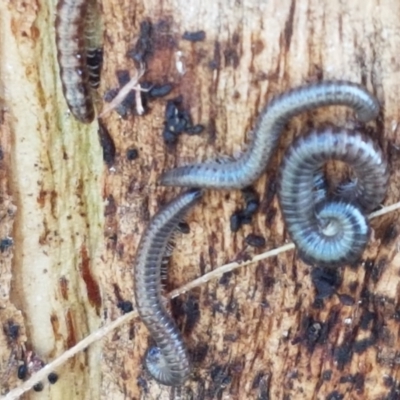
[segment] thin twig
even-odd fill
[[[142,65],[138,71],[137,69],[135,73],[132,77],[127,84],[122,87],[116,96],[109,104],[105,106],[101,113],[99,114],[98,118],[102,118],[111,111],[121,104],[125,99],[131,90],[135,90],[136,94],[135,98],[138,102],[138,93],[141,91],[147,91],[147,89],[141,89],[139,82],[140,78],[144,75],[145,69]],[[141,114],[144,112],[143,107],[140,102],[136,105],[138,106],[138,113]]]
[[[93,343],[99,340],[114,330],[121,325],[129,321],[138,316],[137,310],[135,310],[118,318],[106,326],[100,328],[79,342],[73,347],[64,352],[63,354],[48,364],[44,366],[41,370],[34,374],[27,380],[4,396],[0,398],[2,400],[14,400],[19,398],[22,394],[31,389],[34,385],[43,380],[58,367],[65,363],[69,359]]]
[[[0,400],[13,400],[17,399],[24,393],[32,388],[38,382],[46,378],[48,374],[63,364],[69,359],[90,345],[104,337],[120,326],[138,316],[137,310],[118,318],[109,324],[100,328],[75,345],[53,361],[48,364],[42,369],[33,375],[26,381],[19,386],[10,391],[7,395],[1,397]],[[284,252],[295,249],[295,246],[292,242],[283,246],[276,248],[255,256],[249,260],[241,262],[232,262],[224,265],[184,285],[179,288],[168,293],[166,297],[170,299],[178,296],[194,288],[202,285],[212,279],[220,277],[225,273],[257,262],[263,260],[274,257]],[[378,217],[400,209],[400,202],[384,207],[380,210],[370,214],[369,219],[377,218]]]
[[[237,262],[233,262],[229,263],[217,268],[190,282],[168,293],[167,298],[174,298],[194,288],[202,285],[214,278],[220,277],[225,273],[232,271],[240,267],[246,266],[253,263],[269,258],[276,256],[284,252],[294,249],[295,247],[294,243],[290,243],[283,246],[276,248],[255,256],[247,261]]]
[[[400,209],[400,202],[398,202],[391,205],[387,206],[386,206],[379,210],[374,212],[369,215],[369,219],[373,219],[386,214],[390,213],[399,209]]]

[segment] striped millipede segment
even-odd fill
[[[91,94],[91,89],[89,81],[89,71],[87,65],[87,51],[86,47],[87,41],[87,20],[94,4],[94,0],[59,0],[57,4],[56,19],[55,23],[57,55],[63,91],[68,106],[73,115],[80,121],[84,123],[88,123],[92,122],[95,116],[94,106]]]
[[[366,122],[378,116],[379,104],[375,97],[360,85],[345,81],[324,81],[324,82],[298,87],[273,99],[267,107],[261,112],[249,147],[237,161],[223,163],[209,162],[179,167],[164,173],[161,178],[161,183],[166,186],[181,186],[220,189],[240,189],[248,186],[258,179],[265,169],[278,143],[281,133],[289,119],[298,114],[318,107],[334,105],[343,105],[353,108],[361,121]]]
[[[180,332],[172,319],[164,307],[161,295],[161,265],[171,236],[186,213],[198,200],[202,194],[200,190],[191,190],[174,199],[153,217],[142,237],[136,259],[134,273],[136,305],[142,320],[148,329],[157,346],[151,348],[147,351],[145,360],[146,368],[155,379],[162,384],[170,386],[180,386],[188,379],[191,369],[189,357]]]
[[[307,263],[331,266],[357,261],[367,244],[369,233],[368,219],[365,214],[378,206],[384,198],[387,190],[389,175],[388,165],[382,152],[372,139],[359,132],[345,129],[329,128],[321,131],[314,131],[304,136],[297,138],[287,151],[281,164],[278,193],[281,209],[289,233],[297,247],[301,256]],[[315,195],[317,175],[320,183],[321,169],[328,160],[342,161],[351,167],[356,177],[351,183],[330,193],[322,185],[318,188],[319,196]]]

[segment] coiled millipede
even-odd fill
[[[287,151],[281,164],[278,190],[280,205],[287,228],[302,257],[307,263],[331,266],[356,261],[364,249],[368,240],[369,226],[365,213],[371,211],[381,203],[386,193],[389,175],[388,165],[379,147],[367,136],[357,131],[334,128],[327,128],[320,131],[314,131],[304,136],[297,138]],[[328,160],[337,160],[348,164],[356,176],[351,182],[337,187],[329,192],[325,184],[321,182],[322,173],[321,169]]]

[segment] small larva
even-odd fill
[[[379,147],[368,137],[356,131],[330,128],[321,131],[313,131],[305,136],[297,138],[287,151],[282,162],[280,172],[278,194],[281,208],[288,231],[299,251],[300,255],[307,263],[322,265],[336,265],[355,261],[359,258],[367,243],[369,230],[368,220],[364,213],[373,210],[381,203],[385,195],[388,183],[389,173],[388,165]],[[316,184],[321,182],[321,167],[329,160],[338,160],[346,163],[353,169],[356,179],[344,189],[330,195],[322,183],[318,188],[319,196],[315,194]]]
[[[275,98],[271,102],[261,113],[248,150],[236,161],[223,163],[212,162],[179,167],[164,173],[161,178],[162,185],[169,186],[182,186],[221,189],[240,189],[253,183],[263,173],[278,142],[283,128],[290,118],[300,113],[317,107],[333,105],[344,105],[353,108],[357,113],[359,120],[366,122],[376,117],[379,111],[379,104],[375,97],[360,85],[345,81],[326,81],[296,88]]]
[[[93,59],[93,51],[88,54],[87,42],[91,40],[94,27],[89,26],[88,19],[92,20],[96,8],[96,4],[95,0],[59,0],[57,5],[56,22],[55,21],[57,55],[63,92],[69,108],[73,115],[80,121],[84,123],[89,123],[93,121],[95,114],[93,101],[91,96],[90,73],[88,66],[88,56]],[[95,69],[96,74],[99,72]]]
[[[187,380],[191,371],[189,357],[180,332],[164,307],[161,295],[161,265],[171,236],[186,213],[202,195],[201,190],[190,190],[173,200],[153,217],[142,237],[136,259],[134,272],[136,305],[142,320],[145,324],[157,346],[149,349],[146,354],[145,363],[148,371],[160,383],[170,386],[180,386]]]

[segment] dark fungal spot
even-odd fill
[[[382,243],[385,244],[389,244],[398,237],[398,229],[397,224],[393,223],[390,223],[385,230],[382,237]]]
[[[115,160],[116,150],[114,142],[111,136],[105,126],[99,120],[99,125],[98,134],[99,136],[100,144],[103,150],[103,159],[104,161],[109,167],[113,165]]]
[[[332,370],[326,370],[328,371],[324,371],[322,375],[322,379],[325,381],[330,381],[332,376]]]
[[[207,355],[209,349],[209,345],[205,343],[199,343],[191,352],[193,362],[196,363],[201,364],[205,359]]]
[[[345,294],[338,294],[339,301],[344,305],[351,306],[355,304],[355,300],[352,296]]]
[[[180,319],[184,321],[183,328],[183,332],[187,337],[192,332],[200,317],[200,310],[197,298],[192,295],[188,295],[186,299],[182,299],[176,298],[171,301],[171,308],[174,319]]]
[[[169,145],[176,144],[178,140],[178,136],[183,133],[186,133],[192,135],[198,134],[202,132],[204,128],[202,124],[194,125],[193,126],[191,117],[188,111],[183,108],[182,101],[182,95],[175,98],[167,101],[167,102],[164,114],[165,119],[164,123],[163,138],[165,143]]]
[[[250,200],[246,205],[244,212],[244,214],[251,217],[252,216],[255,214],[259,207],[259,201],[257,200]]]
[[[250,246],[258,248],[263,247],[265,247],[266,243],[266,242],[265,238],[259,235],[251,234],[250,234],[245,238],[245,242]]]
[[[364,390],[365,378],[363,374],[361,373],[357,373],[353,375],[349,375],[346,377],[341,378],[340,382],[342,383],[342,378],[344,381],[343,383],[351,383],[358,392],[362,392]]]
[[[315,287],[317,293],[316,298],[319,299],[323,299],[329,297],[334,294],[341,283],[341,277],[336,269],[332,269],[316,267],[312,269],[311,276],[312,281]]]
[[[383,378],[383,382],[386,387],[390,387],[395,383],[395,379],[391,376],[385,375]]]
[[[252,217],[248,215],[246,215],[242,210],[241,212],[241,222],[243,225],[247,225],[251,224],[252,221]]]
[[[44,386],[43,385],[41,382],[39,382],[33,386],[33,390],[36,392],[40,392],[43,391]]]
[[[246,204],[251,201],[258,201],[259,199],[258,193],[255,191],[253,187],[249,186],[241,190],[243,198],[246,203]]]
[[[221,62],[221,44],[217,41],[215,41],[214,44],[213,58],[209,61],[208,66],[208,67],[210,70],[214,70],[219,69]]]
[[[0,252],[2,253],[4,252],[12,246],[14,242],[13,243],[13,239],[7,237],[7,238],[2,239],[0,242]]]
[[[306,337],[307,341],[310,345],[318,342],[318,341],[320,337],[322,327],[321,323],[314,321],[313,322],[313,323],[308,326],[306,333]]]
[[[228,374],[227,370],[228,370],[227,366],[219,365],[220,364],[215,364],[212,368],[210,372],[210,376],[212,381],[215,383],[219,384],[223,381],[224,381]]]
[[[119,90],[118,88],[114,88],[105,92],[104,97],[103,95],[103,100],[108,103],[112,101],[117,95]]]
[[[128,70],[117,70],[116,73],[115,73],[120,87],[122,87],[127,84],[130,80],[130,75]]]
[[[3,331],[6,336],[10,341],[8,342],[10,343],[18,339],[20,332],[20,327],[17,323],[16,325],[13,320],[8,320],[6,324],[3,327]]]
[[[189,234],[190,232],[190,227],[188,223],[184,222],[180,222],[178,225],[178,228],[179,232],[183,233],[184,234]]]
[[[28,372],[28,368],[26,364],[24,363],[18,367],[17,373],[18,379],[23,380],[27,377]]]
[[[326,400],[342,400],[344,399],[344,395],[335,390],[327,395]]]
[[[340,370],[342,370],[346,364],[350,362],[353,354],[352,344],[348,342],[344,342],[342,345],[337,347],[334,351],[334,358],[337,363],[339,371]]]
[[[353,281],[348,284],[348,289],[349,287],[350,292],[354,294],[356,291],[359,285],[359,282],[356,280]]]
[[[166,107],[164,113],[165,120],[169,120],[175,118],[175,117],[179,110],[178,111],[177,105],[180,105],[182,101],[182,96],[177,96],[179,97],[167,101]]]
[[[205,128],[204,125],[198,124],[191,127],[186,128],[185,133],[186,133],[190,135],[197,135],[203,132]]]
[[[252,389],[257,389],[260,385],[261,381],[264,379],[265,375],[266,374],[262,371],[259,371],[255,376],[252,383]]]
[[[184,301],[183,305],[183,309],[186,316],[186,319],[184,327],[184,333],[185,335],[189,335],[193,330],[196,325],[200,319],[200,310],[198,300],[196,297],[189,295],[186,301]]]
[[[148,93],[149,93],[149,96],[154,98],[158,97],[162,97],[167,95],[172,91],[173,87],[171,84],[158,85],[156,84],[152,86]],[[142,86],[144,89],[143,85]]]
[[[244,213],[247,217],[251,217],[255,214],[259,207],[259,196],[257,192],[250,186],[243,189],[242,190],[242,195],[246,205],[245,206]]]
[[[152,41],[153,33],[153,26],[150,20],[145,20],[141,22],[140,27],[139,37],[133,49],[128,51],[127,55],[132,59],[138,63],[146,63],[150,57],[153,53],[153,39]]]
[[[126,152],[126,157],[128,161],[132,161],[138,158],[138,150],[134,148],[129,148]]]
[[[234,40],[232,40],[233,43],[228,45],[226,49],[223,51],[225,62],[225,66],[227,67],[231,66],[235,69],[238,67],[240,58],[236,48],[236,44]]]
[[[55,373],[53,372],[48,375],[48,380],[50,384],[55,384],[58,380],[58,375]]]
[[[165,144],[168,145],[175,145],[178,141],[178,135],[175,133],[167,129],[164,129],[162,133],[162,136]]]
[[[149,390],[147,380],[140,376],[137,379],[137,384],[142,390],[143,388],[143,392],[147,394]]]
[[[382,400],[398,400],[400,397],[400,385],[395,381],[389,392],[385,398]]]
[[[219,280],[219,284],[224,285],[224,286],[229,284],[230,280],[233,275],[233,272],[231,271],[224,273]]]
[[[251,224],[252,220],[252,216],[255,214],[259,207],[259,202],[258,193],[251,187],[247,187],[242,190],[242,195],[245,202],[245,209],[240,209],[236,211],[231,215],[230,222],[231,232],[237,232],[243,224]],[[260,247],[262,247],[260,243]]]
[[[182,36],[182,39],[185,40],[193,42],[203,41],[205,39],[206,35],[205,31],[202,30],[198,31],[191,32],[187,31],[186,30]]]
[[[292,340],[293,345],[300,343],[304,343],[306,347],[309,352],[313,352],[317,344],[324,342],[326,335],[326,328],[327,330],[326,324],[316,320],[312,317],[308,316],[303,319],[302,324],[302,330],[301,334]]]
[[[384,271],[388,264],[387,258],[383,257],[377,260],[376,260],[372,268],[371,274],[371,278],[374,283],[377,283],[381,277]]]
[[[238,232],[242,225],[242,212],[240,211],[236,211],[238,212],[233,213],[230,218],[230,228],[231,232]]]
[[[376,343],[376,338],[371,336],[372,337],[361,339],[359,340],[354,342],[353,347],[353,351],[356,353],[360,354]]]
[[[121,310],[123,314],[129,313],[129,312],[133,311],[133,305],[131,301],[122,301],[122,300],[117,303],[117,307]]]

